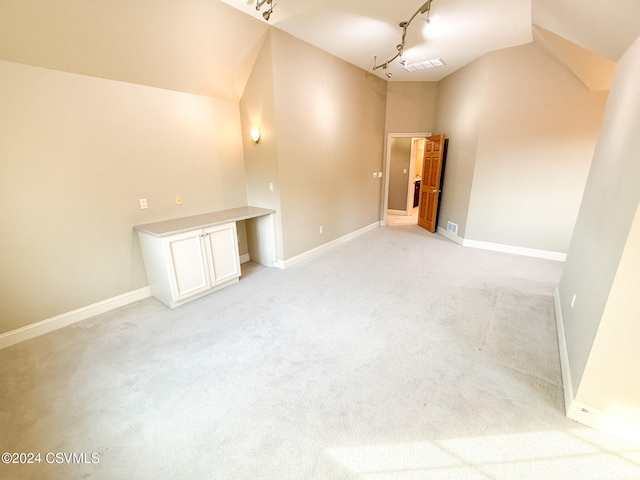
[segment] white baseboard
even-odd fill
[[[437,227],[437,233],[447,238],[460,245],[467,247],[482,249],[500,252],[527,256],[564,262],[566,259],[566,254],[562,253],[508,245],[465,239],[449,231],[442,227]]]
[[[615,415],[595,408],[575,400],[574,396],[564,324],[558,288],[555,288],[554,299],[560,359],[566,416],[574,421],[625,440],[636,445],[640,446],[640,425],[634,425]]]
[[[559,351],[561,370],[563,389],[564,393],[565,411],[568,414],[570,406],[574,399],[572,382],[569,359],[564,326],[564,323],[559,295],[559,290],[557,287],[554,292],[554,301]]]
[[[324,244],[284,261],[278,259],[275,263],[276,267],[283,269],[289,268],[297,264],[312,258],[315,256],[327,251],[338,245],[346,242],[368,232],[380,227],[381,223],[376,221],[375,223]]]
[[[566,254],[564,253],[542,250],[528,248],[487,242],[482,241],[463,239],[463,246],[501,252],[533,257],[550,260],[560,261],[562,262],[566,261]]]
[[[5,348],[67,326],[72,324],[143,299],[151,296],[151,288],[148,286],[108,299],[47,319],[1,334],[0,335],[0,349]]]
[[[441,227],[437,227],[437,233],[447,238],[460,245],[463,245],[464,239],[461,237]]]
[[[613,436],[622,439],[640,447],[640,425],[634,425],[627,421],[613,414],[599,410],[595,408],[574,400],[571,404],[567,413],[567,417],[575,421]]]

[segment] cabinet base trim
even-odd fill
[[[65,313],[1,334],[0,335],[0,350],[16,344],[39,336],[109,311],[135,302],[151,296],[151,288],[147,286],[136,290],[123,294]]]
[[[188,297],[181,300],[174,302],[165,302],[156,296],[156,298],[163,303],[169,307],[174,308],[182,305],[215,292],[235,283],[239,281],[240,277],[235,277],[223,283],[217,285],[207,290],[197,294],[188,296]]]

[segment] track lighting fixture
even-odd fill
[[[273,10],[276,5],[275,3],[271,4],[273,0],[256,0],[256,10],[259,11],[260,9],[265,3],[271,7],[266,11],[262,13],[262,15],[265,21],[268,21]]]
[[[274,8],[276,4],[272,4],[274,5],[267,11],[262,14],[264,19],[267,21],[269,20],[270,16],[273,11],[273,7]]]
[[[262,6],[266,3],[270,5],[271,5],[272,1],[273,0],[257,0],[256,5],[256,10],[259,11]]]
[[[388,69],[389,64],[398,58],[401,58],[400,63],[404,65],[407,62],[400,57],[402,57],[405,45],[407,29],[412,21],[417,15],[427,13],[427,17],[426,21],[429,22],[428,16],[430,12],[432,0],[427,0],[410,18],[409,20],[400,22],[399,26],[402,28],[402,34],[401,43],[396,46],[397,52],[395,55],[385,62],[377,66],[377,57],[374,57],[374,65],[373,69],[374,71],[380,68],[384,70]],[[386,73],[387,78],[391,77],[391,73]]]

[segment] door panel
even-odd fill
[[[233,223],[210,228],[205,230],[205,237],[210,258],[210,267],[212,278],[212,286],[240,276],[240,267],[236,228],[235,221]]]
[[[172,272],[171,271],[170,281],[175,301],[192,295],[200,291],[204,291],[210,287],[210,283],[206,266],[206,255],[201,235],[201,231],[197,231],[173,236],[167,240],[166,244],[171,261],[169,262]]]
[[[437,227],[437,215],[440,190],[440,182],[442,170],[445,137],[443,134],[430,137],[426,137],[425,148],[420,196],[418,219],[418,225],[426,229],[431,232],[435,232]]]

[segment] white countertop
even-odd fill
[[[139,232],[158,237],[162,237],[170,235],[213,226],[234,221],[239,221],[258,217],[275,213],[275,210],[249,206],[245,206],[226,210],[173,219],[157,222],[134,226],[134,229]]]

